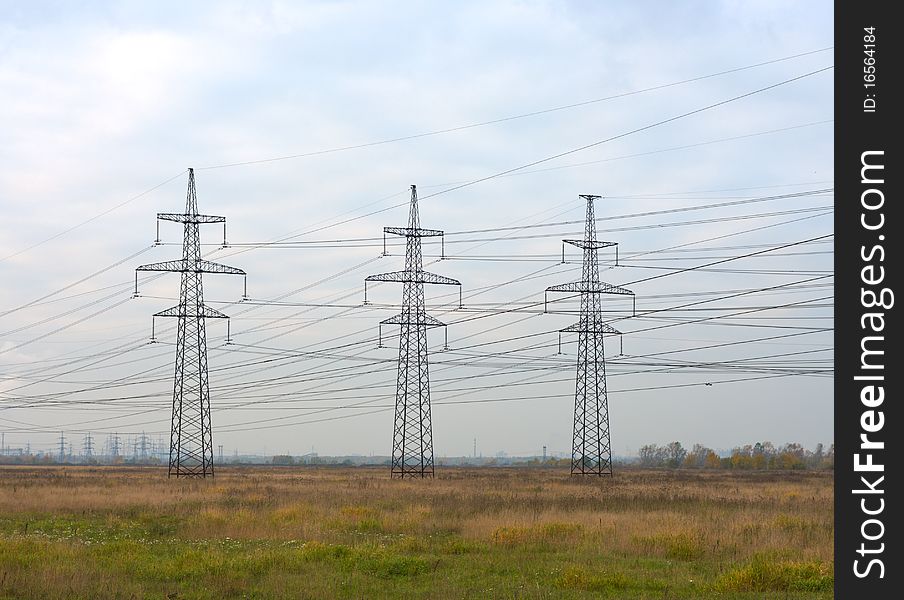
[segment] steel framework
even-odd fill
[[[582,277],[580,281],[547,287],[547,292],[565,292],[580,295],[580,321],[560,331],[578,333],[578,346],[571,471],[572,475],[612,475],[610,428],[605,371],[604,334],[621,334],[617,330],[603,321],[601,294],[634,295],[630,290],[600,281],[599,276],[598,251],[603,248],[617,246],[616,242],[597,241],[594,207],[594,200],[601,198],[594,195],[580,195],[586,202],[586,218],[584,240],[562,240],[583,250]]]
[[[161,271],[181,273],[180,300],[178,305],[155,314],[154,317],[172,317],[178,320],[168,477],[205,477],[214,475],[205,319],[211,318],[227,319],[228,316],[204,304],[202,278],[203,273],[246,275],[244,270],[201,259],[199,225],[207,223],[225,223],[225,217],[198,214],[194,170],[190,168],[185,213],[158,213],[158,232],[160,219],[184,224],[183,259],[141,265],[136,270],[136,296],[137,292],[137,272],[142,271]]]
[[[434,477],[434,462],[427,341],[427,329],[445,325],[425,312],[424,284],[462,285],[457,280],[423,271],[421,238],[443,236],[443,231],[421,228],[417,200],[416,186],[412,185],[408,227],[385,227],[383,232],[406,237],[405,270],[369,276],[365,280],[365,302],[367,282],[375,281],[403,283],[402,313],[381,322],[381,326],[385,324],[400,325],[397,389],[393,433],[391,477]]]

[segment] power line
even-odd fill
[[[743,205],[754,203],[823,195],[833,192],[835,188],[821,188],[806,191],[770,196],[744,198],[727,202],[622,214],[611,215],[596,219],[597,222],[655,216],[675,213]],[[232,243],[231,246],[274,247],[286,248],[295,246],[302,247],[314,246],[327,248],[338,247],[343,244],[358,244],[345,247],[376,247],[390,245],[384,238],[370,237],[296,241],[288,242],[258,242]],[[488,228],[448,232],[444,235],[453,236],[500,232],[583,224],[581,220],[570,220],[548,223],[541,223],[517,226]],[[497,241],[503,239],[526,239],[524,238],[483,238],[475,240],[450,240],[443,243],[468,243],[474,241]],[[753,216],[773,216],[783,214],[794,214],[787,211],[757,213]],[[825,210],[831,206],[792,209],[804,212],[810,210]],[[653,224],[636,227],[641,229],[665,226],[677,226],[677,224],[658,225]],[[637,230],[633,228],[600,230],[608,232]],[[722,217],[717,222],[748,217]],[[701,224],[709,221],[689,221],[680,224]],[[548,236],[557,236],[562,234],[552,233]],[[375,242],[371,244],[359,244],[362,242]]]
[[[646,315],[663,312],[675,309],[711,302],[716,300],[732,298],[747,294],[773,290],[783,288],[793,285],[795,283],[788,283],[756,289],[734,294],[721,298],[704,300],[680,305],[674,307],[651,310],[637,316],[637,318],[642,318]],[[801,303],[787,303],[785,304],[764,306],[732,313],[727,315],[718,315],[701,319],[697,319],[693,322],[709,321],[719,319],[724,319],[733,316],[777,308],[784,308]],[[479,343],[471,346],[458,347],[458,351],[470,348],[530,338],[540,335],[547,335],[551,332],[542,332],[535,334],[531,334],[504,339],[497,339],[490,342]],[[290,354],[284,350],[279,352],[283,355],[273,359],[267,359],[263,361],[253,361],[247,364],[259,366],[262,363],[270,362],[283,358],[293,358],[310,356],[310,353],[294,353]],[[272,383],[280,379],[267,378],[256,383],[252,381],[247,384],[253,387],[259,387],[266,382]],[[641,332],[669,327],[673,325],[664,325],[627,333],[631,335]],[[333,347],[336,349],[367,343],[368,340]],[[60,394],[71,396],[79,392],[71,390]],[[236,365],[232,367],[221,367],[220,370],[227,370],[243,365]],[[688,324],[686,322],[680,322],[674,325]],[[97,388],[90,388],[83,391],[90,391]],[[484,329],[483,332],[493,331]],[[343,371],[340,367],[337,372]],[[806,302],[812,302],[812,300],[807,300]]]
[[[588,149],[644,131],[648,130],[746,98],[767,91],[780,87],[835,68],[830,66],[819,69],[763,87],[714,103],[661,120],[612,136],[521,165],[464,183],[424,196],[422,199],[434,197],[506,175],[510,173],[528,168]]]
[[[0,262],[13,258],[58,238],[70,232],[96,220],[158,189],[182,176],[186,172],[183,170],[177,174],[116,205],[97,214],[77,224],[29,246],[0,258]]]
[[[63,287],[46,294],[36,299],[7,310],[0,312],[0,318],[24,309],[38,304],[45,300],[74,287],[130,261],[150,250],[154,246],[148,246],[138,251],[95,272]],[[5,335],[9,332],[6,332],[0,335]]]
[[[486,181],[500,177],[594,147],[675,121],[779,87],[800,80],[834,68],[829,66],[736,96],[677,115],[585,145],[575,148],[525,164],[447,188],[420,198],[422,200],[474,185]],[[405,203],[394,205],[347,219],[309,231],[311,233],[379,214],[406,205]],[[233,165],[214,165],[208,168],[220,168]],[[287,159],[295,156],[287,157],[281,157]]]
[[[786,61],[832,50],[835,46],[831,46],[805,52],[700,76],[599,98],[579,102],[491,120],[376,141],[268,158],[235,162],[199,167],[198,170],[217,169],[281,161],[347,151],[433,136],[516,120],[575,108],[677,86]]]
[[[615,156],[594,160],[542,168],[526,170],[505,175],[502,177],[513,177],[581,167],[628,159],[637,158],[672,152],[745,139],[800,129],[834,122],[833,118],[769,130],[739,135],[676,146],[655,149],[643,152]],[[457,181],[438,185],[434,184],[426,187],[444,187],[463,182]],[[607,194],[606,198],[615,197]]]

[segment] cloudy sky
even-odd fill
[[[580,254],[573,248],[561,264],[561,238],[580,236],[585,209],[577,194],[597,194],[600,238],[619,242],[619,266],[610,252],[602,255],[602,279],[636,291],[637,317],[622,298],[605,299],[606,316],[626,335],[607,341],[613,451],[628,455],[645,443],[698,442],[717,448],[762,441],[832,442],[832,306],[833,70],[832,8],[826,2],[259,2],[19,2],[0,0],[0,277],[0,424],[8,446],[50,449],[62,430],[78,452],[88,430],[102,445],[109,435],[162,437],[168,432],[175,336],[170,322],[157,321],[158,343],[149,344],[152,314],[173,304],[178,294],[178,275],[142,279],[139,298],[132,298],[136,265],[180,256],[181,230],[175,223],[161,224],[161,245],[155,245],[155,213],[183,210],[188,167],[195,168],[201,212],[228,216],[228,249],[217,225],[204,228],[205,254],[248,271],[248,302],[241,303],[241,279],[207,275],[204,293],[212,306],[231,315],[232,345],[222,321],[208,323],[215,445],[242,452],[389,454],[398,331],[385,329],[384,349],[377,348],[377,323],[399,309],[400,285],[369,286],[370,305],[362,306],[364,277],[404,267],[399,245],[381,258],[383,226],[404,226],[409,184],[418,185],[423,226],[447,231],[444,261],[436,244],[423,247],[428,269],[463,282],[464,309],[455,290],[435,286],[427,291],[429,311],[449,325],[447,351],[442,329],[430,331],[435,449],[441,455],[481,454],[570,452],[576,340],[554,333],[577,319],[573,301],[556,302],[542,315],[543,289],[580,278]]]

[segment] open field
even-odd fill
[[[620,471],[613,480],[579,481],[556,469],[442,469],[436,481],[389,481],[387,469],[291,468],[221,469],[213,481],[168,481],[163,469],[66,467],[26,468],[0,468],[0,598],[627,598],[832,598],[833,479],[831,473],[779,473]]]

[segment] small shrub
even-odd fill
[[[583,532],[582,525],[571,523],[551,522],[529,527],[499,527],[493,533],[492,538],[495,543],[511,545],[528,543],[567,542],[572,540]]]
[[[281,507],[273,510],[270,516],[271,523],[279,526],[299,523],[305,521],[309,516],[310,511],[305,507],[298,505],[290,505]]]
[[[307,542],[302,547],[302,554],[305,558],[313,560],[331,560],[348,558],[353,554],[352,549],[347,546],[340,544],[325,544],[316,540]]]
[[[364,571],[375,576],[385,579],[404,577],[412,577],[427,572],[431,567],[424,558],[405,556],[390,556],[376,556],[362,560],[361,566]]]
[[[481,546],[461,539],[452,539],[445,545],[445,550],[448,554],[459,555],[469,554],[479,552],[482,550]]]
[[[631,586],[631,580],[622,573],[592,573],[583,568],[575,566],[569,566],[555,581],[556,585],[563,588],[600,592],[622,590]]]
[[[649,536],[636,537],[634,541],[643,548],[645,552],[651,552],[663,555],[667,558],[677,560],[695,560],[701,558],[704,554],[704,546],[699,536],[694,536],[684,533],[676,534],[660,534]]]
[[[551,540],[556,539],[569,538],[581,533],[583,528],[580,524],[570,523],[553,522],[542,524],[536,528],[542,538]]]
[[[529,540],[529,529],[518,527],[501,527],[494,530],[492,537],[493,541],[498,544],[511,545],[525,542]]]
[[[337,524],[339,529],[348,529],[354,531],[368,533],[380,533],[384,532],[384,523],[379,512],[369,507],[357,506],[348,506],[340,509],[340,520]]]
[[[797,532],[802,533],[809,532],[817,528],[817,524],[812,521],[789,515],[781,514],[776,517],[774,521],[775,525],[780,529],[790,532]]]
[[[829,591],[833,590],[834,580],[833,569],[830,563],[794,561],[774,561],[758,556],[752,562],[724,574],[717,579],[713,586],[717,591],[730,592],[806,591],[810,592]]]
[[[419,553],[427,551],[427,543],[422,539],[415,537],[406,536],[400,538],[393,544],[393,548],[401,552],[412,553]]]

